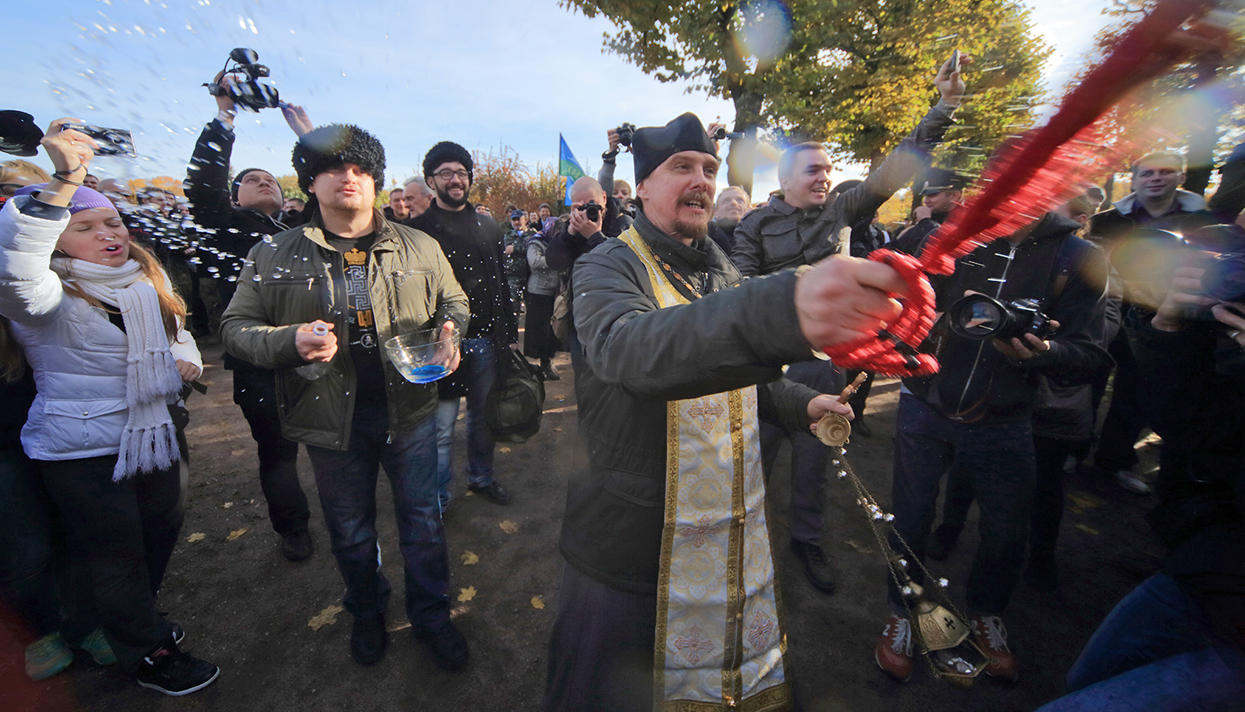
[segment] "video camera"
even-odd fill
[[[24,112],[13,110],[0,111],[0,151],[14,155],[28,157],[36,155],[38,147],[44,135],[42,130],[35,124],[32,116]]]
[[[1055,333],[1048,316],[1042,312],[1040,302],[1034,299],[1019,299],[1003,302],[983,294],[969,294],[954,303],[948,311],[949,324],[952,331],[963,338],[980,341],[991,338],[1007,339],[1020,337],[1031,332],[1044,341]]]
[[[619,140],[619,144],[629,149],[632,147],[632,143],[636,127],[634,124],[625,122],[613,130],[618,134]]]
[[[225,65],[220,82],[205,85],[213,96],[229,96],[236,105],[257,112],[265,108],[277,108],[280,104],[278,90],[268,82],[259,80],[270,76],[269,67],[257,63],[258,55],[255,50],[248,48],[235,48],[230,53]],[[226,78],[232,78],[231,82],[225,82]]]

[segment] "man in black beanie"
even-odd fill
[[[589,467],[571,475],[559,549],[566,560],[553,632],[544,709],[551,710],[693,708],[788,709],[794,704],[783,659],[785,640],[777,608],[756,420],[761,411],[793,431],[805,431],[827,412],[851,413],[834,398],[781,378],[783,364],[807,358],[811,350],[855,340],[898,312],[887,293],[906,294],[901,278],[887,266],[842,256],[807,268],[741,282],[738,270],[707,235],[719,164],[715,146],[694,114],[684,114],[665,126],[636,130],[633,140],[638,211],[633,226],[579,259],[572,273],[575,324],[583,344],[583,367],[577,371],[579,431],[586,440]]]
[[[496,379],[499,350],[517,342],[517,325],[505,276],[503,235],[497,222],[476,212],[468,197],[473,178],[473,162],[470,153],[459,144],[443,140],[432,147],[422,163],[425,180],[435,193],[435,200],[426,210],[407,224],[432,236],[440,244],[471,304],[471,327],[462,340],[463,363],[458,372],[440,383],[441,401],[437,411],[438,465],[442,506],[446,506],[452,498],[451,485],[453,472],[451,458],[453,434],[461,396],[467,399],[468,490],[496,504],[507,505],[512,495],[494,478],[494,442],[485,419],[485,404]]]
[[[237,108],[227,92],[214,97],[219,114],[204,127],[190,159],[184,189],[195,224],[214,231],[211,250],[198,250],[201,274],[217,277],[195,280],[192,293],[204,293],[202,311],[216,311],[215,318],[204,314],[209,323],[219,320],[219,310],[229,303],[237,283],[224,278],[238,273],[247,254],[255,244],[296,224],[284,220],[282,191],[273,174],[260,168],[244,168],[229,181],[229,165],[235,139],[234,122]],[[312,557],[314,546],[308,529],[309,505],[298,478],[297,467],[298,444],[282,436],[278,424],[276,387],[273,373],[226,352],[223,367],[232,372],[233,400],[240,408],[257,445],[260,481],[272,527],[281,539],[280,549],[285,559],[296,562]],[[299,136],[311,128],[306,112],[295,105],[282,110],[292,131]],[[220,303],[216,310],[209,310],[207,303]],[[218,299],[210,298],[212,289]]]
[[[455,670],[467,665],[467,642],[450,620],[448,597],[448,552],[437,495],[436,458],[436,386],[407,381],[380,347],[393,336],[439,328],[443,339],[468,326],[468,301],[435,241],[419,231],[387,221],[374,206],[377,187],[383,185],[384,150],[375,138],[356,126],[330,125],[303,134],[292,153],[300,187],[310,195],[307,223],[255,246],[222,321],[222,335],[228,350],[264,368],[277,369],[277,389],[282,432],[308,447],[334,555],[347,588],[343,606],[352,614],[351,655],[361,665],[375,664],[388,646],[384,616],[391,587],[379,568],[375,494],[378,465],[383,465],[391,483],[405,575],[406,613],[416,637],[428,647],[439,667]],[[456,353],[445,366],[457,367]]]

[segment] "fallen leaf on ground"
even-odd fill
[[[251,452],[251,451],[245,448],[231,450],[230,456],[237,457],[244,456]]]
[[[461,561],[464,566],[469,566],[477,564],[479,560],[479,556],[470,550],[466,550],[461,556]]]
[[[1067,498],[1070,504],[1071,510],[1078,513],[1087,510],[1096,508],[1104,504],[1104,500],[1086,492],[1082,491],[1074,491],[1067,494]]]
[[[509,447],[500,447],[499,449],[499,453],[506,454],[507,454],[511,452],[511,448]]]
[[[560,427],[554,427],[553,430],[555,432],[562,432],[562,428]]]
[[[477,592],[473,585],[465,588],[460,589],[457,599],[458,602],[467,602],[472,600],[476,596]]]
[[[234,502],[230,501],[226,501],[228,502],[225,502],[221,505],[223,509],[228,509],[232,507]]]
[[[200,541],[203,541],[206,537],[205,533],[201,532],[195,532],[190,534],[187,538],[187,543],[196,543]]]
[[[247,533],[248,529],[244,527],[239,529],[233,530],[226,536],[226,541],[235,541],[246,533]]]
[[[343,610],[343,606],[334,605],[330,605],[308,620],[308,627],[315,631],[317,631],[326,626],[331,625],[336,622],[336,618]]]
[[[504,520],[498,523],[499,528],[504,532],[508,534],[513,534],[517,532],[519,528],[518,524],[510,520]]]
[[[1084,524],[1077,523],[1079,524],[1075,524],[1075,528],[1076,528],[1091,535],[1097,536],[1101,533],[1097,530]]]
[[[534,595],[530,600],[531,606],[538,610],[543,610],[545,606],[542,596],[538,595]]]

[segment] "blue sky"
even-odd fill
[[[10,69],[4,81],[7,107],[32,112],[40,126],[61,115],[75,115],[95,124],[133,129],[140,159],[100,158],[97,174],[119,177],[182,176],[197,134],[217,110],[202,84],[221,68],[231,47],[256,48],[285,100],[305,106],[315,123],[353,122],[378,135],[388,154],[387,180],[417,174],[425,150],[438,140],[452,139],[474,150],[513,149],[527,165],[556,163],[559,131],[591,174],[599,168],[606,130],[626,120],[641,126],[660,124],[687,110],[706,121],[734,119],[731,103],[656,81],[614,55],[602,53],[602,37],[612,26],[562,9],[555,2],[523,3],[477,0],[430,3],[374,2],[326,3],[286,0],[66,0],[53,4],[15,2],[5,9],[4,34]],[[1110,0],[1030,0],[1036,28],[1056,50],[1047,67],[1048,86],[1056,90],[1080,64]],[[289,155],[294,139],[278,111],[240,114],[233,167],[259,166],[278,174],[291,173]],[[758,174],[755,195],[763,195],[776,184],[772,170]],[[622,156],[617,176],[631,179],[630,158]],[[844,165],[842,178],[856,174],[860,168]]]

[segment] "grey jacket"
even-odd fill
[[[746,215],[736,230],[732,260],[744,276],[770,274],[783,269],[816,262],[838,251],[839,241],[849,239],[851,226],[863,218],[870,216],[900,188],[910,181],[926,156],[941,140],[952,121],[954,108],[940,101],[925,116],[915,128],[862,183],[836,196],[819,209],[799,210],[775,195],[765,206]]]
[[[559,291],[561,283],[561,272],[549,266],[546,257],[548,243],[536,235],[528,239],[526,257],[530,271],[527,283],[527,289],[528,293],[540,295],[555,295]]]
[[[319,318],[333,323],[340,340],[348,332],[344,280],[331,278],[330,272],[341,275],[344,257],[325,240],[318,210],[306,225],[285,231],[251,249],[234,295],[222,318],[222,338],[228,351],[262,368],[276,369],[278,410],[283,434],[291,440],[340,451],[347,448],[356,399],[375,399],[380,394],[356,393],[356,375],[348,347],[341,342],[327,374],[315,380],[304,379],[294,369],[305,364],[294,344],[298,326]],[[465,334],[470,314],[468,301],[436,241],[420,231],[385,220],[378,210],[373,217],[379,231],[371,249],[367,276],[378,338],[382,343],[396,335],[453,321]],[[436,385],[410,383],[397,372],[381,349],[390,431],[409,431],[436,410]]]
[[[576,304],[574,319],[586,354],[576,374],[580,429],[588,450],[589,469],[571,474],[560,548],[569,562],[588,575],[619,589],[651,593],[656,587],[665,495],[667,402],[759,384],[760,416],[792,430],[808,428],[807,404],[817,392],[781,378],[781,365],[808,358],[810,350],[800,331],[794,305],[794,272],[741,282],[737,270],[711,239],[691,248],[663,235],[639,212],[634,225],[656,253],[693,282],[706,296],[686,305],[659,309],[645,266],[624,242],[612,238],[577,261],[573,276]]]

